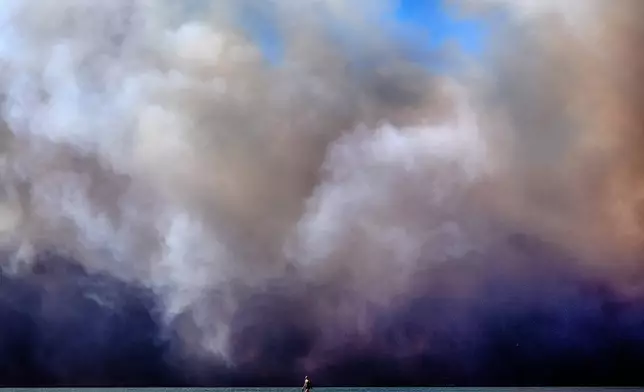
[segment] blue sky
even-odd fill
[[[398,7],[393,14],[382,16],[389,22],[393,22],[402,27],[411,27],[420,33],[420,37],[414,36],[415,40],[420,45],[426,44],[428,48],[436,49],[448,41],[456,44],[467,53],[473,56],[481,54],[484,49],[485,27],[482,21],[463,19],[453,17],[444,5],[444,0],[398,0]],[[280,56],[280,48],[279,37],[276,32],[271,26],[270,19],[270,10],[264,8],[259,12],[250,8],[245,10],[242,22],[252,36],[260,42],[268,58],[272,60],[278,60]]]
[[[469,54],[476,55],[480,54],[484,47],[484,42],[485,30],[483,22],[475,20],[459,19],[452,16],[446,9],[444,5],[444,0],[399,0],[400,4],[394,17],[400,24],[406,24],[423,29],[427,35],[427,44],[431,47],[435,47],[439,46],[447,40],[454,41]]]

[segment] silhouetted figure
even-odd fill
[[[302,391],[305,392],[310,392],[310,391],[313,387],[312,388],[312,384],[308,376],[305,376],[304,384],[302,388]]]

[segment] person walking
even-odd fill
[[[305,376],[304,384],[302,388],[302,392],[310,392],[313,387],[312,388],[312,384],[308,376]]]

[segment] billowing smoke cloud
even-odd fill
[[[229,384],[294,382],[306,371],[326,383],[465,383],[632,382],[637,379],[623,367],[629,361],[644,362],[644,302],[640,297],[641,197],[641,91],[638,78],[643,64],[636,46],[644,35],[636,17],[643,7],[634,0],[611,9],[607,2],[477,2],[479,18],[499,18],[484,7],[504,11],[492,30],[489,54],[465,73],[438,76],[426,62],[449,54],[429,52],[408,39],[410,34],[381,16],[396,5],[388,1],[351,2],[282,0],[266,3],[239,1],[210,2],[50,0],[5,1],[0,12],[0,53],[2,104],[0,167],[4,198],[0,219],[6,316],[13,321],[2,332],[19,343],[1,348],[2,360],[20,355],[45,383],[176,382]],[[244,27],[249,14],[280,36],[282,57],[271,63]],[[123,370],[121,362],[140,361],[150,365]],[[35,382],[25,375],[6,382]],[[454,3],[471,11],[469,1]]]

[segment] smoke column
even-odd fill
[[[2,281],[0,303],[3,342],[0,351],[2,384],[135,384],[258,385],[298,383],[304,372],[325,384],[627,384],[644,382],[637,368],[644,364],[644,304],[641,267],[643,178],[640,151],[644,124],[640,78],[644,62],[638,46],[644,32],[636,17],[644,12],[641,1],[556,1],[453,1],[454,10],[492,21],[491,39],[485,57],[447,75],[434,72],[427,62],[465,59],[450,52],[432,53],[415,45],[414,34],[381,17],[395,8],[395,1],[280,0],[263,3],[246,1],[4,0],[0,9],[0,79],[1,103],[0,152]],[[272,64],[243,28],[243,17],[252,13],[275,28],[281,40],[282,58]]]

